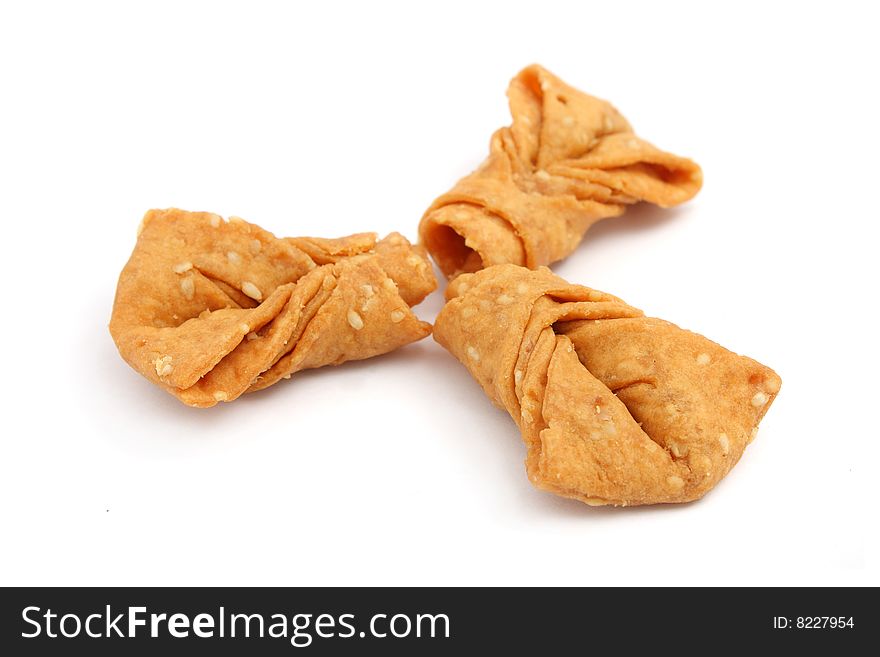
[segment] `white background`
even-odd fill
[[[3,308],[0,584],[234,585],[447,584],[877,584],[877,369],[878,125],[876,20],[866,3],[714,3],[410,3],[5,3],[0,11],[0,178]],[[268,390],[210,410],[191,409],[149,384],[120,360],[106,328],[118,273],[129,256],[143,211],[171,206],[242,216],[280,235],[338,235],[365,230],[402,232],[412,239],[425,206],[483,160],[492,131],[510,121],[504,94],[509,78],[532,61],[541,63],[574,86],[612,101],[647,140],[702,164],[706,185],[696,200],[672,212],[641,207],[592,229],[581,248],[556,269],[564,277],[614,294],[776,368],[785,383],[757,438],[729,477],[701,502],[674,508],[594,509],[535,490],[527,483],[519,434],[509,417],[491,405],[463,367],[429,338],[383,358],[305,373]],[[431,321],[443,302],[438,291],[417,312]]]

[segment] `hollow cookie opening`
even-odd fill
[[[435,223],[426,228],[423,238],[425,246],[445,275],[450,278],[462,273],[473,273],[484,268],[483,258],[473,249],[467,246],[465,238],[449,226]]]
[[[524,243],[507,219],[484,207],[464,202],[456,202],[436,208],[424,218],[420,227],[420,238],[448,279],[463,273],[474,273],[492,265],[504,263],[525,264],[526,260]]]

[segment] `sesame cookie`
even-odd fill
[[[235,216],[226,221],[216,214],[169,209],[149,211],[143,219],[134,251],[120,275],[109,329],[122,357],[138,372],[190,406],[207,407],[268,386],[298,371],[380,355],[427,336],[432,329],[410,310],[437,286],[424,250],[394,232],[379,242],[371,232],[337,239],[305,238],[280,238]]]
[[[774,371],[751,359],[736,354],[707,339],[662,320],[645,317],[641,311],[610,295],[566,282],[543,267],[535,271],[512,265],[500,265],[457,277],[447,288],[448,302],[435,321],[434,338],[463,363],[495,404],[506,410],[518,425],[527,448],[526,470],[536,487],[592,505],[634,505],[685,502],[701,498],[731,470],[755,436],[759,423],[778,393],[782,382]]]
[[[513,124],[497,131],[491,139],[489,156],[478,169],[458,182],[452,190],[436,199],[421,219],[419,236],[443,272],[450,278],[461,272],[473,272],[489,265],[511,263],[533,268],[563,259],[577,247],[587,229],[598,220],[622,214],[627,206],[643,200],[666,208],[690,200],[700,190],[703,173],[695,162],[660,150],[637,136],[628,122],[611,104],[578,91],[535,64],[521,71],[511,82],[507,92]]]

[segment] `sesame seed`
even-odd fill
[[[540,85],[542,91],[548,91],[551,87],[551,85],[549,81],[543,80]]]
[[[727,455],[731,446],[730,445],[728,437],[725,433],[721,433],[718,438],[719,443],[721,447],[723,455]]]
[[[523,372],[521,370],[517,369],[516,369],[514,373],[514,375],[515,385],[519,386],[521,384],[523,376]]]
[[[535,172],[534,177],[540,180],[544,181],[548,181],[551,177],[549,173],[542,169],[540,169]]]
[[[517,286],[515,291],[519,294],[525,294],[528,290],[528,285],[524,282],[520,282]]]
[[[219,390],[213,393],[213,396],[216,401],[228,401],[228,395],[225,391]]]
[[[468,345],[466,350],[468,355],[470,359],[476,362],[479,362],[480,358],[479,352],[472,346]]]
[[[241,217],[234,215],[230,215],[227,220],[231,223],[245,223],[245,222]]]
[[[696,362],[700,365],[704,365],[709,364],[711,360],[710,356],[706,353],[700,353],[696,358]]]
[[[259,334],[255,332],[251,332],[246,335],[246,340],[248,341],[252,341],[260,338]]]
[[[215,228],[219,227],[220,224],[222,219],[219,215],[213,214],[210,219],[210,225]]]
[[[194,286],[194,282],[192,277],[186,277],[181,280],[180,285],[181,290],[185,298],[189,300],[193,299],[195,290]]]
[[[226,255],[228,260],[230,264],[237,265],[241,264],[242,260],[241,256],[237,252],[233,251],[228,251]]]
[[[359,330],[363,329],[364,325],[363,319],[361,317],[354,309],[350,309],[347,314],[347,318],[348,322],[355,330]]]
[[[261,241],[257,239],[253,239],[250,243],[249,247],[252,254],[257,255],[262,250],[262,245]]]
[[[763,407],[769,399],[769,397],[765,392],[759,391],[751,398],[751,403],[754,407],[759,408]]]
[[[154,364],[157,375],[161,377],[168,376],[173,371],[172,356],[168,355],[159,357],[155,360]]]
[[[366,284],[361,286],[361,289],[366,297],[369,298],[373,296],[375,291],[372,285]]]
[[[383,281],[383,286],[387,291],[392,292],[397,292],[397,286],[391,278],[385,278]]]
[[[172,271],[177,274],[181,274],[187,272],[193,268],[192,262],[187,261],[176,264],[172,267]]]
[[[476,309],[472,306],[467,306],[463,308],[461,314],[464,319],[468,319],[472,317],[477,313]]]
[[[257,301],[261,301],[263,297],[261,292],[259,288],[253,283],[249,281],[243,281],[241,287],[241,291],[247,296]]]
[[[685,484],[684,480],[680,477],[675,475],[673,475],[667,478],[667,483],[674,488],[682,488]]]
[[[250,332],[250,328],[248,324],[242,323],[239,327],[239,331],[245,334],[249,333]]]
[[[392,322],[397,323],[401,322],[405,316],[405,312],[399,309],[391,311],[390,316]]]
[[[669,449],[675,458],[681,458],[687,455],[689,451],[689,447],[679,445],[677,442],[671,441],[668,444]]]
[[[497,302],[502,305],[508,305],[513,303],[514,299],[506,294],[503,294],[497,297]]]

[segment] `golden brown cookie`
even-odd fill
[[[489,156],[477,170],[459,181],[452,190],[436,199],[420,221],[419,237],[447,277],[497,264],[511,263],[533,268],[555,262],[569,255],[579,244],[586,230],[598,220],[622,214],[627,206],[643,200],[666,208],[691,199],[702,186],[702,172],[693,161],[664,152],[635,135],[629,123],[611,104],[578,91],[536,64],[521,71],[511,82],[507,92],[513,124],[497,131],[491,139]]]
[[[512,265],[501,265],[457,277],[447,289],[448,302],[435,321],[434,338],[465,365],[494,403],[507,410],[519,426],[527,448],[526,468],[530,479],[539,488],[594,505],[632,505],[685,502],[701,498],[729,472],[756,434],[757,426],[780,389],[781,379],[770,369],[749,358],[732,353],[708,339],[661,320],[649,318],[614,296],[565,282],[543,267],[535,271]]]
[[[360,234],[338,239],[302,238],[280,239],[255,225],[234,217],[227,222],[215,214],[170,209],[149,211],[143,219],[135,248],[120,276],[109,329],[122,357],[136,370],[190,406],[207,407],[265,387],[300,370],[377,356],[427,336],[432,327],[418,319],[410,310],[437,286],[425,252],[395,232],[377,243],[375,234]]]

